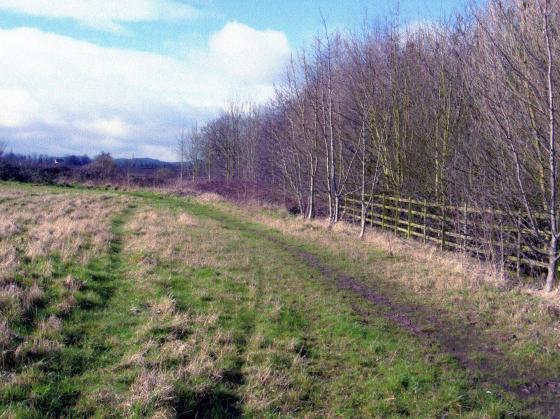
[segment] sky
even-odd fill
[[[266,0],[0,0],[0,141],[8,143],[8,149],[18,153],[34,153],[58,156],[69,154],[87,154],[94,156],[103,150],[117,157],[150,157],[170,161],[176,160],[175,143],[182,130],[188,130],[195,121],[200,125],[217,115],[230,101],[240,99],[260,104],[270,99],[291,53],[305,46],[321,28],[323,16],[330,29],[352,29],[362,25],[364,18],[381,20],[398,12],[402,25],[412,25],[422,22],[436,22],[465,7],[466,0]]]

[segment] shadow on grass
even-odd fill
[[[193,392],[191,387],[186,385],[177,389],[177,400],[175,405],[176,417],[181,418],[238,418],[242,417],[242,402],[238,395],[232,390],[222,385],[200,392]]]

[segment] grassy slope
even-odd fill
[[[452,358],[406,333],[380,315],[376,307],[361,301],[349,293],[337,291],[321,274],[286,252],[282,246],[270,242],[263,233],[280,235],[208,205],[189,200],[138,193],[135,202],[112,220],[113,238],[107,252],[85,266],[61,265],[54,276],[62,277],[70,273],[89,282],[81,294],[81,304],[63,324],[64,349],[56,356],[35,360],[17,373],[23,377],[33,371],[32,379],[15,380],[0,387],[0,403],[5,414],[23,417],[49,415],[144,416],[148,415],[219,416],[398,416],[429,417],[444,416],[497,417],[522,410],[520,406],[491,387],[475,386]],[[183,223],[177,221],[186,213],[194,217]],[[359,315],[360,308],[370,311],[367,319]],[[328,257],[327,250],[313,249]]]

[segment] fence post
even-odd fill
[[[395,211],[394,218],[394,233],[397,234],[398,234],[398,229],[400,217],[400,197],[399,197],[394,201],[395,203],[395,207],[393,208],[397,208],[393,211]]]
[[[501,261],[502,277],[505,278],[505,246],[504,241],[503,220],[503,214],[500,214],[500,255]]]
[[[496,263],[496,250],[494,244],[494,239],[495,227],[494,223],[496,222],[495,209],[492,209],[491,214],[492,214],[492,218],[490,226],[490,248],[491,258],[492,262]]]
[[[412,213],[411,202],[413,200],[409,199],[408,204],[408,217],[407,224],[408,222],[407,229],[407,238],[410,239],[411,237],[411,217]]]
[[[516,273],[517,279],[520,279],[521,267],[521,250],[522,252],[521,245],[521,218],[519,214],[518,213],[517,220],[517,239],[516,260]]]
[[[423,214],[423,241],[425,245],[427,241],[427,230],[426,226],[427,218],[427,201],[428,200],[424,199]]]
[[[445,250],[445,220],[446,222],[445,213],[445,204],[443,204],[441,208],[442,215],[441,224],[441,250]]]
[[[463,253],[466,253],[467,241],[468,221],[468,205],[466,201],[464,206],[463,223],[463,243],[462,245],[463,249]]]
[[[385,225],[386,207],[386,200],[385,191],[383,194],[383,199],[382,216],[382,231],[385,230]]]

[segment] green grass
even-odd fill
[[[250,350],[253,368],[260,368],[253,363],[259,361],[261,369],[271,368],[278,382],[291,382],[292,378],[299,377],[300,382],[294,385],[295,390],[277,390],[294,398],[284,404],[279,401],[261,411],[247,413],[256,415],[267,414],[312,414],[317,411],[338,415],[372,415],[385,416],[409,414],[415,416],[443,415],[446,411],[478,417],[484,412],[492,416],[507,412],[511,405],[496,395],[495,388],[473,388],[465,375],[449,357],[427,347],[379,316],[369,316],[367,324],[356,314],[355,305],[365,305],[350,294],[338,292],[330,285],[318,279],[319,274],[264,237],[264,233],[278,235],[258,224],[238,219],[215,208],[192,201],[155,197],[159,201],[183,209],[201,218],[208,218],[219,224],[211,233],[229,236],[236,244],[231,247],[231,259],[251,255],[250,271],[259,271],[251,274],[257,278],[259,299],[267,303],[256,304],[258,322],[255,328],[256,354]],[[295,372],[287,366],[294,353],[292,347],[304,347],[306,356]],[[198,240],[204,240],[205,232]]]
[[[113,238],[105,254],[85,265],[54,263],[55,278],[70,274],[88,284],[76,296],[79,306],[63,321],[62,336],[63,348],[52,356],[40,357],[14,371],[21,379],[0,387],[0,410],[5,416],[26,417],[54,416],[143,417],[152,415],[190,417],[404,417],[495,417],[522,416],[525,407],[506,392],[489,384],[479,386],[468,373],[438,347],[418,339],[383,317],[383,309],[360,299],[350,292],[339,291],[315,269],[289,253],[283,245],[298,246],[343,269],[354,269],[347,259],[280,233],[195,200],[162,196],[150,193],[134,193],[135,202],[111,221]],[[183,225],[174,222],[183,212],[195,217],[196,225]],[[59,299],[61,291],[53,287],[47,291],[49,301]],[[158,215],[151,221],[134,221],[146,211]],[[41,268],[29,265],[28,275]],[[50,303],[40,317],[47,318]]]
[[[113,339],[123,337],[129,329],[129,317],[119,304],[128,302],[127,285],[120,277],[121,266],[120,255],[122,227],[131,210],[131,207],[112,221],[112,231],[115,237],[110,244],[108,253],[92,261],[85,267],[71,263],[65,264],[55,263],[54,277],[62,277],[70,274],[87,284],[84,289],[75,294],[79,309],[74,311],[63,323],[62,338],[64,345],[61,351],[47,357],[39,362],[21,366],[17,372],[26,378],[26,385],[5,385],[0,394],[0,402],[6,406],[6,413],[13,411],[17,417],[20,411],[22,416],[52,416],[67,415],[80,411],[75,409],[84,388],[90,385],[94,385],[98,371],[118,356],[120,347],[110,343]],[[51,303],[51,312],[37,316],[45,318],[47,314],[58,314]],[[56,299],[58,290],[51,288],[47,292],[53,294],[51,299]],[[34,267],[30,264],[23,269],[31,272]],[[58,261],[55,255],[52,260]]]
[[[455,345],[466,352],[465,363],[469,364],[470,374],[482,385],[494,384],[498,391],[508,388],[514,393],[526,387],[545,389],[524,399],[524,404],[536,410],[539,415],[546,414],[551,405],[557,415],[558,409],[557,392],[545,390],[548,382],[557,383],[560,372],[560,353],[557,349],[558,343],[558,321],[547,314],[547,303],[522,285],[500,287],[490,284],[472,288],[441,290],[430,289],[418,291],[392,278],[384,277],[382,267],[397,263],[402,270],[399,274],[403,277],[418,275],[419,262],[409,257],[363,245],[352,237],[323,230],[320,234],[327,239],[319,245],[312,240],[303,238],[301,234],[283,234],[276,230],[270,230],[259,224],[250,224],[246,227],[279,238],[294,248],[313,254],[325,265],[356,278],[399,307],[407,311],[407,315],[421,330],[426,331],[437,341],[448,343],[455,339]],[[268,211],[266,215],[276,220],[290,218],[284,211]],[[235,216],[251,221],[251,211],[234,211]],[[221,204],[216,206],[218,212],[232,208],[230,204]],[[431,271],[439,268],[426,265],[424,275],[429,276]],[[302,223],[301,230],[316,229],[315,225],[306,225]],[[337,247],[337,240],[344,240],[346,245]],[[437,318],[436,328],[432,318]],[[364,247],[364,252],[355,250]],[[407,263],[414,267],[409,270]]]

